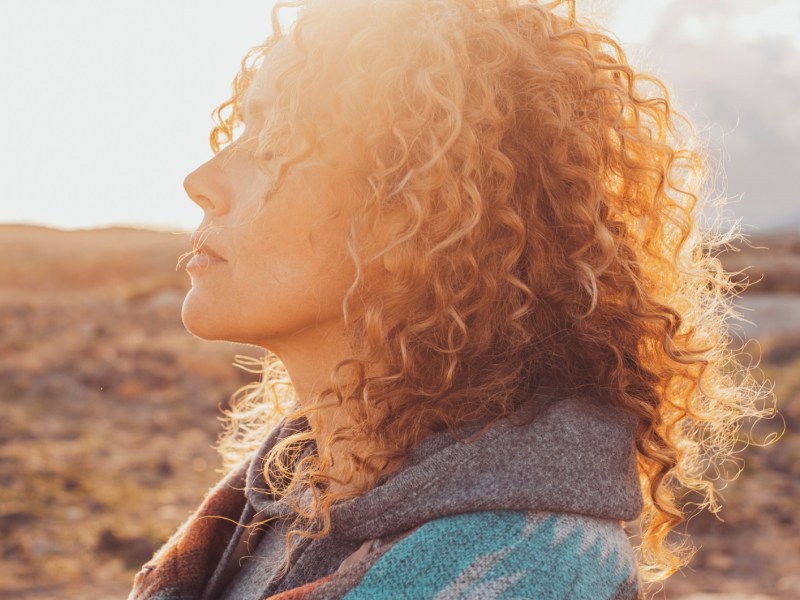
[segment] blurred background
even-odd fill
[[[208,146],[211,109],[225,99],[242,55],[268,33],[270,1],[138,0],[4,0],[0,5],[0,106],[6,143],[0,146],[0,551],[0,598],[125,598],[134,572],[197,504],[219,475],[220,463],[212,447],[220,426],[217,418],[232,392],[253,377],[231,366],[235,354],[258,355],[253,348],[195,340],[180,324],[180,307],[189,279],[174,267],[202,215],[182,191],[183,176],[212,155]],[[659,597],[697,600],[715,598],[800,598],[800,197],[800,3],[796,0],[577,0],[578,9],[611,29],[624,44],[634,66],[665,78],[680,109],[691,117],[708,149],[715,194],[729,198],[724,219],[741,222],[752,242],[721,257],[730,270],[746,269],[755,283],[738,301],[748,321],[735,329],[736,339],[753,338],[743,349],[773,385],[787,430],[778,444],[744,449],[745,471],[724,490],[723,521],[701,514],[687,526],[698,551],[689,569],[669,580]],[[775,420],[758,426],[755,437],[762,440],[784,427]]]

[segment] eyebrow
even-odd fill
[[[247,121],[247,117],[253,118],[266,112],[267,108],[264,102],[254,101],[252,97],[247,93],[245,93],[239,105],[240,112],[243,119]]]

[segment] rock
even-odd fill
[[[107,528],[99,534],[96,546],[96,551],[100,553],[112,555],[122,559],[127,568],[134,568],[143,564],[149,560],[155,550],[155,545],[145,538],[139,537],[128,538],[119,536],[112,530]]]
[[[36,521],[36,517],[32,514],[23,512],[12,512],[4,514],[0,514],[0,537],[6,538],[11,530],[15,528],[26,526],[32,522]]]

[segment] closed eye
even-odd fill
[[[246,126],[239,136],[235,141],[235,145],[242,149],[249,149],[252,155],[265,160],[272,160],[276,157],[273,151],[264,149],[258,151],[259,139],[258,134],[251,133],[252,130],[248,130]]]

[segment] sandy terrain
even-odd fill
[[[188,248],[187,236],[121,229],[84,232],[61,232],[37,228],[2,226],[0,230],[0,495],[0,599],[125,598],[134,572],[198,503],[207,488],[218,479],[220,463],[212,447],[220,426],[217,417],[232,392],[253,377],[231,365],[236,353],[257,354],[254,348],[198,341],[183,330],[178,313],[189,279],[175,268],[176,257]],[[760,341],[765,375],[774,380],[787,432],[778,444],[744,450],[745,472],[725,490],[724,523],[702,514],[687,527],[699,550],[690,569],[670,580],[659,597],[700,600],[715,598],[784,599],[800,597],[800,333],[800,288],[799,272],[772,274],[783,282],[780,286],[761,285],[761,295],[742,299],[757,309],[750,317],[766,331]],[[800,244],[788,243],[767,262],[781,261],[790,272],[800,255]],[[779,427],[774,421],[756,430],[761,439]],[[770,303],[770,290],[783,291],[776,303]]]

